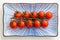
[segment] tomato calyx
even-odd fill
[[[36,18],[37,16],[37,12],[33,11],[31,13],[31,18]]]
[[[35,14],[31,13],[31,17],[32,16]]]
[[[19,13],[17,10],[16,13]]]
[[[22,13],[24,14],[23,15],[25,16],[26,15],[26,11]]]

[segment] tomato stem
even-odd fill
[[[15,18],[13,17],[10,19],[21,20],[40,20],[41,21],[43,19],[39,18],[21,18],[23,17],[19,18]]]

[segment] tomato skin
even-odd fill
[[[33,11],[31,13],[31,18],[36,18],[37,16],[37,12]]]
[[[30,14],[28,11],[24,11],[26,12],[23,12],[23,17],[25,18],[29,18]]]
[[[42,23],[41,24],[43,28],[46,28],[48,25],[48,21],[46,20],[42,20]]]
[[[40,28],[41,24],[39,20],[35,20],[34,23],[34,27],[36,28]]]
[[[46,15],[47,20],[48,19],[52,18],[53,14],[52,16],[52,12],[46,12],[45,17]]]
[[[18,11],[17,10],[14,14],[14,18],[18,18],[22,17],[22,13]]]
[[[15,29],[17,28],[17,24],[16,20],[11,20],[10,23],[10,28]]]
[[[26,21],[26,25],[28,28],[32,28],[33,24],[32,25],[32,20],[28,20]]]
[[[38,14],[39,19],[40,18],[44,18],[44,14],[46,14],[42,11],[39,11]]]
[[[25,27],[25,22],[23,20],[19,20],[18,23],[19,28],[21,29]]]

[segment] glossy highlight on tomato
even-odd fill
[[[33,11],[32,11],[30,15],[32,19],[33,18],[36,18],[37,16],[37,12]]]
[[[18,11],[15,11],[14,16],[14,18],[21,18],[22,17],[22,13]]]
[[[18,23],[19,28],[21,29],[25,27],[25,22],[23,20],[19,20]]]
[[[16,20],[11,20],[10,23],[10,28],[15,29],[17,28],[17,24]]]
[[[43,28],[49,27],[48,26],[48,21],[46,20],[42,20],[42,23],[41,24]]]
[[[26,21],[26,25],[28,28],[32,28],[33,24],[32,20],[28,20]]]
[[[52,18],[53,15],[52,12],[46,12],[45,17],[48,19]]]
[[[24,11],[26,12],[23,12],[23,17],[25,18],[29,18],[30,14],[28,11]]]
[[[38,14],[39,19],[40,18],[44,18],[44,16],[45,12],[43,11],[39,11]]]
[[[42,23],[38,20],[35,20],[34,23],[34,27],[36,28],[40,28],[41,24]]]

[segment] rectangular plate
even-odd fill
[[[3,21],[4,28],[3,26],[4,30],[3,28],[3,35],[6,36],[42,36],[42,37],[46,36],[50,37],[49,36],[53,37],[51,36],[57,36],[58,34],[58,4],[54,3],[5,3],[3,6],[3,13],[4,11],[3,17],[4,15],[3,19],[4,23]],[[45,28],[40,27],[40,29],[33,28],[29,29],[28,28],[18,29],[20,28],[14,29],[14,30],[9,27],[9,23],[11,19],[10,19],[13,15],[16,10],[19,11],[20,11],[22,12],[26,10],[30,12],[32,11],[36,11],[37,12],[43,10],[44,12],[51,11],[53,13],[53,17],[49,20],[49,24],[47,28],[43,29]]]

